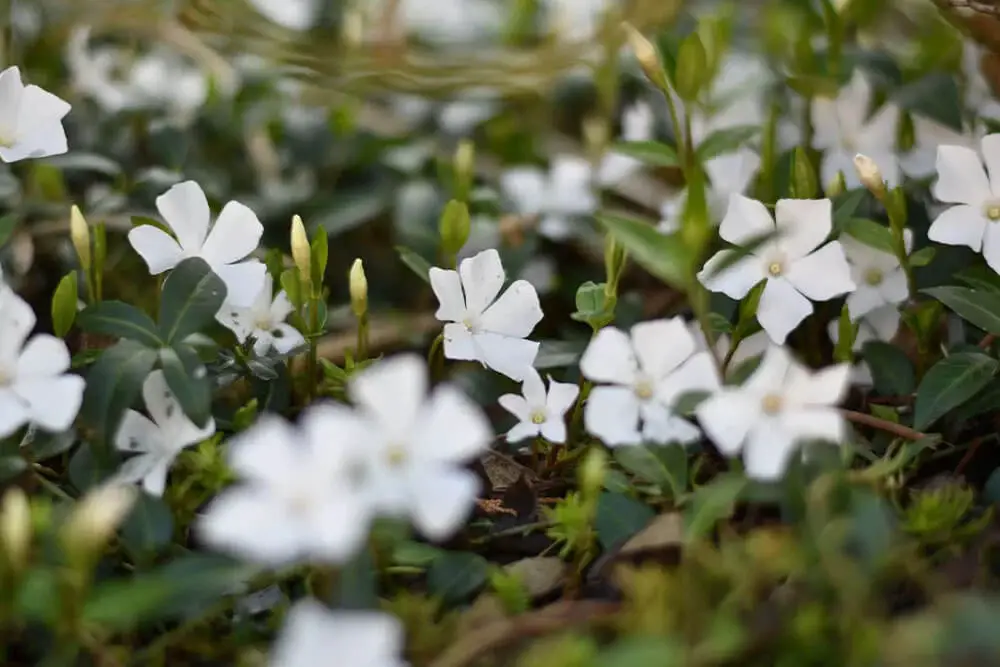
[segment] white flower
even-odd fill
[[[715,268],[734,251],[722,250],[710,259],[698,275],[699,280],[711,291],[724,293],[732,299],[743,299],[760,280],[767,280],[757,311],[758,321],[774,343],[783,344],[789,333],[814,310],[810,301],[824,301],[855,290],[841,243],[834,241],[820,247],[832,230],[832,207],[829,199],[815,200],[782,199],[777,202],[775,220],[761,202],[733,194],[727,214],[720,227],[720,234],[723,239],[738,246],[777,230],[778,237],[765,243],[721,272],[715,273]]]
[[[405,354],[378,363],[352,378],[347,393],[359,410],[351,415],[341,415],[332,433],[342,433],[343,444],[351,459],[357,492],[367,499],[367,506],[380,515],[411,518],[415,526],[426,536],[435,540],[445,539],[459,529],[474,505],[480,486],[477,475],[461,466],[488,450],[493,434],[489,424],[479,407],[453,386],[440,386],[428,397],[427,362],[417,355]]]
[[[614,327],[606,327],[600,330],[587,347],[580,361],[581,373],[591,382],[609,383],[592,388],[585,406],[584,420],[587,431],[601,439],[607,446],[634,445],[647,441],[657,443],[679,442],[685,444],[698,440],[700,433],[696,427],[673,413],[672,409],[682,394],[697,391],[712,391],[720,385],[712,358],[707,351],[697,351],[697,345],[682,318],[677,318],[639,323],[628,334]]]
[[[838,172],[842,172],[849,190],[862,186],[853,164],[855,154],[862,153],[868,156],[878,164],[889,187],[894,187],[900,183],[900,172],[896,151],[897,129],[900,112],[894,104],[887,103],[870,118],[868,117],[872,96],[871,85],[861,71],[856,69],[849,83],[840,90],[836,98],[817,97],[813,100],[812,121],[815,130],[813,146],[823,152],[820,177],[823,184],[834,182]]]
[[[507,441],[518,442],[528,438],[540,436],[553,443],[564,443],[567,436],[565,414],[573,405],[580,390],[575,384],[556,382],[550,376],[548,393],[540,375],[532,368],[525,374],[522,386],[522,396],[511,394],[502,395],[499,399],[500,405],[520,420],[507,434]]]
[[[960,146],[975,151],[979,145],[985,132],[981,124],[977,123],[971,128],[959,132],[950,127],[925,117],[913,114],[914,144],[910,151],[900,157],[900,165],[903,172],[913,178],[921,179],[931,177],[935,172],[938,147],[942,145],[951,145]]]
[[[744,147],[733,153],[718,156],[705,162],[704,168],[709,180],[706,195],[711,224],[719,224],[724,217],[731,197],[735,194],[744,195],[750,186],[760,166],[760,157],[753,150]],[[686,189],[666,200],[661,207],[661,221],[657,229],[664,233],[673,233],[680,230],[687,193]]]
[[[588,42],[592,40],[604,17],[611,3],[610,0],[548,0],[547,7],[550,27],[561,40],[576,42]]]
[[[749,477],[764,480],[774,480],[781,477],[798,445],[805,440],[819,439],[839,442],[844,438],[845,424],[835,406],[840,402],[848,386],[849,365],[842,364],[813,372],[795,361],[784,347],[772,346],[765,354],[759,366],[742,387],[725,387],[698,405],[696,414],[703,429],[724,455],[734,456],[742,450],[746,473]]]
[[[251,335],[254,339],[253,352],[259,356],[267,354],[271,348],[284,355],[305,343],[303,335],[294,327],[284,322],[294,309],[283,289],[272,299],[273,281],[269,273],[265,277],[263,287],[252,305],[248,308],[240,308],[229,305],[224,306],[216,316],[217,320],[236,335],[237,340],[243,345]]]
[[[143,384],[143,398],[148,412],[152,420],[133,410],[126,411],[114,441],[115,447],[120,451],[138,454],[125,462],[114,477],[116,481],[127,484],[141,482],[145,491],[152,495],[163,496],[169,468],[182,449],[205,440],[215,433],[215,423],[211,418],[204,428],[196,427],[185,414],[167,383],[162,370],[151,372]]]
[[[760,330],[740,340],[727,369],[732,370],[744,362],[759,356],[764,353],[771,343],[770,339],[765,331]],[[697,351],[708,351],[708,343],[700,324],[696,321],[688,322],[688,329],[695,341]],[[715,349],[720,358],[725,358],[730,349],[731,339],[726,333],[716,334]]]
[[[982,253],[988,265],[995,271],[1000,272],[1000,204],[1000,134],[992,134],[982,139],[981,146],[989,177],[975,151],[958,146],[939,146],[937,164],[938,178],[932,189],[934,197],[942,202],[956,205],[944,210],[933,222],[928,231],[928,239],[944,244],[965,246]]]
[[[171,269],[187,257],[202,257],[227,286],[227,303],[241,307],[250,307],[263,287],[266,270],[264,265],[256,259],[241,261],[256,249],[263,233],[263,227],[255,214],[243,204],[232,200],[226,204],[213,225],[207,200],[201,187],[193,181],[186,181],[175,185],[155,200],[157,208],[169,228],[174,232],[176,239],[153,225],[141,225],[130,230],[128,237],[130,243],[146,262],[152,275],[157,275]]]
[[[519,215],[540,217],[539,232],[555,240],[567,239],[573,232],[573,219],[593,213],[599,205],[592,187],[592,170],[590,164],[582,158],[564,155],[555,157],[548,174],[535,167],[520,167],[509,169],[501,175],[500,183],[502,192]]]
[[[897,334],[901,320],[900,312],[895,305],[887,305],[875,309],[867,313],[857,322],[858,328],[852,348],[856,352],[861,351],[866,343],[870,341],[891,341]],[[852,384],[871,386],[873,381],[869,366],[864,361],[853,365],[850,376]],[[827,330],[830,338],[835,345],[839,342],[839,318],[830,321]]]
[[[434,316],[444,323],[444,353],[447,358],[459,360],[474,360],[515,380],[520,380],[526,369],[532,365],[540,344],[525,339],[543,316],[535,288],[527,281],[517,280],[501,295],[505,274],[498,252],[491,248],[461,262],[457,271],[433,267],[430,271],[431,285],[440,305]]]
[[[64,341],[47,334],[39,334],[27,340],[36,322],[36,318],[30,306],[5,285],[0,284],[0,439],[9,436],[26,424],[32,423],[47,431],[62,432],[70,427],[80,407],[85,386],[84,378],[66,373],[70,368],[70,356]]]
[[[906,275],[897,257],[893,254],[874,248],[846,234],[841,236],[840,241],[846,256],[851,272],[851,278],[858,287],[846,297],[851,318],[855,320],[882,306],[899,304],[906,300],[909,294]],[[907,255],[912,248],[912,232],[907,228],[904,232],[904,241]]]
[[[319,4],[316,0],[251,0],[251,3],[257,11],[269,20],[290,30],[301,31],[309,29],[314,24]]]
[[[390,614],[374,611],[332,611],[311,597],[296,603],[288,613],[269,658],[268,667],[315,667],[333,662],[352,667],[407,667],[400,655],[404,647],[404,631],[400,621]]]
[[[622,140],[628,142],[647,141],[652,139],[654,135],[655,118],[651,106],[642,100],[625,109],[622,119]],[[597,170],[597,180],[603,186],[610,186],[620,182],[644,166],[641,161],[633,157],[612,152],[608,152],[603,158]]]
[[[18,66],[12,66],[0,72],[0,160],[10,163],[29,158],[40,158],[67,153],[67,139],[61,121],[72,108],[69,104],[55,95],[35,85],[24,86]]]
[[[295,428],[277,416],[267,416],[229,442],[228,458],[230,466],[243,482],[227,489],[214,499],[196,525],[199,537],[208,546],[248,560],[274,566],[281,566],[302,562],[341,563],[352,557],[368,535],[370,509],[351,484],[350,450],[340,442],[354,442],[342,426],[354,419],[350,409],[338,404],[318,404],[309,407]]]

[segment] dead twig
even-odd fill
[[[850,410],[841,410],[841,414],[849,421],[862,425],[889,433],[898,437],[914,441],[927,437],[927,434],[921,432],[906,426],[876,417],[872,415]]]

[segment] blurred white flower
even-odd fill
[[[914,114],[912,116],[914,132],[914,144],[910,151],[900,157],[900,167],[905,174],[913,178],[921,179],[930,177],[935,173],[938,146],[951,145],[960,146],[975,151],[985,133],[984,127],[978,121],[973,128],[959,132],[950,127],[925,117]]]
[[[444,323],[444,354],[449,359],[478,361],[484,365],[515,380],[520,380],[536,356],[539,344],[525,339],[543,317],[536,289],[525,280],[514,281],[504,293],[500,294],[506,275],[496,250],[488,249],[460,262],[458,271],[431,267],[429,279],[440,304],[434,316]]]
[[[501,176],[500,183],[502,194],[511,204],[515,213],[523,216],[540,217],[538,228],[540,233],[555,240],[562,240],[570,237],[574,230],[574,218],[590,215],[598,208],[598,201],[593,189],[593,171],[587,160],[574,156],[562,155],[554,158],[548,174],[536,167],[518,167],[506,170]]]
[[[19,68],[13,65],[0,72],[0,160],[10,163],[30,158],[40,158],[67,153],[67,139],[61,121],[72,108],[69,104],[55,95],[35,85],[23,85]]]
[[[518,442],[528,438],[541,436],[552,443],[564,443],[567,436],[565,417],[566,413],[573,405],[579,393],[579,387],[575,384],[556,382],[550,376],[548,392],[540,375],[532,368],[525,373],[522,389],[522,395],[506,394],[499,398],[499,404],[520,421],[507,433],[507,442]]]
[[[471,218],[469,238],[457,256],[458,261],[470,258],[485,250],[500,247],[503,243],[503,239],[500,233],[500,221],[490,216],[484,215],[476,215]],[[534,286],[539,295],[544,295],[551,292],[556,286],[558,275],[557,267],[553,258],[542,254],[538,254],[531,257],[514,277],[525,280]]]
[[[897,257],[893,254],[877,249],[858,240],[848,234],[843,234],[839,239],[845,253],[851,272],[851,277],[857,288],[846,297],[851,318],[855,320],[878,308],[887,305],[894,306],[906,300],[909,294],[906,275]],[[904,241],[907,254],[912,250],[912,230],[904,229]]]
[[[1000,271],[1000,197],[995,193],[1000,193],[1000,134],[992,134],[982,139],[981,146],[989,176],[976,152],[960,146],[939,146],[937,161],[938,178],[931,191],[938,201],[956,205],[946,209],[934,220],[928,231],[928,239],[942,244],[965,246],[982,253],[988,265],[996,272]]]
[[[272,298],[273,288],[273,279],[266,273],[263,287],[252,305],[248,309],[227,305],[217,313],[216,318],[221,324],[234,333],[239,343],[244,344],[252,335],[254,353],[260,356],[267,354],[272,348],[280,354],[286,354],[305,343],[303,335],[294,327],[285,323],[285,319],[295,310],[283,289]]]
[[[482,87],[463,91],[456,99],[440,103],[430,98],[414,95],[394,95],[389,101],[392,108],[407,124],[411,131],[432,118],[436,118],[437,127],[449,135],[462,136],[471,133],[476,127],[496,114],[499,108],[496,92],[488,88]]]
[[[721,292],[734,299],[743,299],[762,279],[767,281],[758,306],[757,319],[774,343],[783,344],[789,333],[813,311],[811,301],[825,301],[854,290],[856,286],[850,278],[850,270],[841,244],[836,240],[820,247],[832,230],[832,207],[829,199],[815,200],[784,199],[777,201],[775,219],[761,202],[733,194],[727,214],[720,227],[720,236],[737,247],[777,231],[778,237],[764,243],[724,270],[716,272],[716,268],[736,251],[729,249],[722,250],[708,261],[697,276],[709,291]]]
[[[251,4],[262,15],[270,21],[290,30],[301,31],[311,28],[317,17],[317,13],[320,6],[318,0],[251,0]]]
[[[764,353],[771,343],[770,339],[765,331],[760,330],[740,340],[727,368],[731,371],[744,362],[759,356]],[[699,323],[691,320],[688,324],[688,329],[696,343],[696,350],[701,351],[708,351],[708,343]],[[724,359],[729,352],[731,343],[729,335],[723,333],[717,335],[714,346],[717,354]]]
[[[696,414],[703,429],[724,455],[734,456],[742,451],[747,477],[763,480],[776,480],[782,476],[801,441],[819,439],[840,443],[845,434],[845,424],[836,408],[848,388],[849,365],[842,364],[814,372],[795,361],[784,347],[770,346],[759,366],[741,387],[725,387],[698,405]]]
[[[1000,102],[996,98],[990,85],[983,74],[981,64],[983,57],[987,51],[971,40],[966,39],[963,48],[962,70],[966,80],[965,93],[965,101],[967,108],[975,113],[978,117],[993,120],[1000,120]]]
[[[182,449],[207,439],[215,433],[214,420],[210,419],[204,428],[198,428],[185,414],[167,383],[162,370],[155,370],[147,377],[143,385],[143,399],[151,419],[133,410],[126,411],[114,440],[115,446],[119,451],[138,454],[125,462],[113,478],[117,482],[128,484],[140,482],[147,493],[156,496],[163,496],[169,469]]]
[[[277,416],[265,416],[249,429],[229,440],[228,461],[242,482],[226,489],[212,501],[195,525],[199,538],[208,546],[247,560],[273,566],[282,566],[300,562],[339,563],[350,559],[362,545],[368,534],[370,509],[351,483],[350,450],[338,442],[353,443],[352,434],[340,430],[343,423],[351,423],[353,416],[349,408],[333,403],[312,405],[304,412],[296,428]]]
[[[550,28],[561,40],[576,42],[587,42],[592,41],[601,25],[607,11],[616,0],[547,0],[548,22]]]
[[[70,356],[64,341],[47,334],[39,334],[27,340],[36,322],[32,308],[6,285],[0,283],[0,438],[5,438],[29,423],[51,432],[62,432],[70,427],[80,407],[85,386],[83,378],[69,373]]]
[[[673,408],[682,394],[697,391],[712,391],[719,386],[718,374],[708,351],[698,351],[696,342],[683,319],[677,318],[639,323],[632,327],[630,334],[613,327],[606,327],[600,330],[591,341],[580,360],[580,372],[590,381],[603,384],[593,387],[585,405],[584,420],[587,431],[599,438],[608,446],[637,445],[645,441],[657,443],[677,442],[687,444],[698,439],[700,432],[695,426],[673,413]]]
[[[760,167],[760,157],[751,149],[744,147],[733,153],[718,156],[705,162],[704,168],[709,180],[706,196],[711,223],[718,225],[724,217],[732,194],[745,195]],[[661,221],[657,229],[664,233],[674,233],[680,230],[687,193],[685,189],[676,195],[666,200],[661,207]]]
[[[414,354],[405,354],[381,362],[352,377],[347,393],[358,409],[354,414],[340,414],[330,433],[340,433],[351,461],[356,492],[365,498],[367,507],[381,515],[411,518],[413,525],[431,540],[445,539],[458,530],[472,509],[481,486],[477,476],[462,466],[487,450],[494,435],[482,410],[455,387],[448,385],[439,386],[428,396],[428,376],[426,360]]]
[[[900,170],[896,152],[897,134],[900,112],[894,104],[886,103],[869,119],[869,112],[873,94],[871,85],[861,70],[856,69],[850,81],[835,98],[815,97],[812,106],[812,121],[814,128],[813,148],[823,151],[820,180],[824,184],[833,182],[839,172],[843,172],[848,189],[854,189],[862,185],[854,167],[854,157],[859,153],[867,155],[877,164],[890,188],[900,184]]]
[[[857,323],[858,329],[852,348],[856,352],[860,352],[868,341],[891,341],[897,334],[901,320],[901,316],[897,306],[893,305],[886,305],[873,310],[864,315]],[[861,361],[852,367],[850,375],[852,384],[866,386],[872,386],[873,380],[868,363]],[[834,344],[839,343],[839,318],[831,321],[827,326],[828,335]]]
[[[265,266],[256,259],[242,260],[255,251],[263,233],[263,227],[254,212],[240,202],[232,201],[226,203],[213,226],[209,206],[202,188],[193,181],[186,181],[175,185],[156,199],[157,209],[176,238],[151,225],[143,225],[133,228],[128,235],[129,242],[145,261],[152,275],[157,275],[170,269],[188,257],[202,257],[227,286],[227,303],[239,307],[250,307],[263,287],[266,271]]]
[[[334,662],[352,667],[406,667],[406,663],[400,656],[404,647],[404,628],[397,618],[389,614],[376,611],[332,611],[314,599],[306,598],[296,603],[289,611],[269,657],[268,667],[315,667]]]
[[[402,36],[413,35],[441,46],[479,42],[488,42],[499,35],[504,23],[504,15],[500,6],[488,0],[374,0],[364,6],[368,40],[381,42],[385,36],[393,39]]]
[[[622,133],[621,140],[628,142],[647,141],[653,139],[654,135],[655,118],[651,106],[643,101],[638,101],[623,111],[622,122]],[[608,151],[604,156],[597,168],[597,180],[601,185],[606,187],[619,183],[643,167],[643,162],[633,157]]]

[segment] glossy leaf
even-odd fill
[[[602,213],[596,215],[597,220],[626,250],[629,257],[650,273],[672,287],[682,287],[687,284],[693,258],[686,250],[679,236],[662,234],[650,223],[638,219]]]
[[[102,301],[89,306],[79,313],[76,319],[79,327],[85,332],[127,339],[138,342],[149,348],[159,348],[164,344],[157,326],[146,313],[126,303],[119,301]]]
[[[923,378],[917,391],[914,413],[914,428],[921,430],[930,426],[949,412],[971,398],[987,385],[1000,367],[1000,363],[985,354],[971,353],[956,353],[940,361],[932,367]]]
[[[226,298],[226,286],[202,258],[192,257],[183,261],[175,267],[165,282],[161,296],[159,323],[162,339],[166,345],[181,341],[189,335],[200,331],[213,321]]]

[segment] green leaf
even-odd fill
[[[542,340],[535,360],[533,364],[536,370],[541,370],[571,366],[577,364],[585,347],[585,343],[576,341]]]
[[[662,234],[652,225],[642,220],[604,213],[597,213],[596,219],[626,250],[629,257],[650,273],[672,287],[682,288],[687,284],[694,259],[686,250],[679,236]]]
[[[195,257],[184,260],[175,267],[165,282],[161,296],[159,323],[162,338],[165,344],[171,344],[201,330],[213,320],[226,298],[226,286],[203,259]]]
[[[685,541],[689,542],[703,538],[713,530],[717,522],[731,516],[738,500],[749,482],[742,474],[728,473],[717,476],[711,483],[699,487],[693,494],[690,505],[685,513]]]
[[[147,314],[131,305],[120,301],[101,301],[87,307],[77,315],[79,329],[89,333],[105,335],[132,340],[150,348],[160,348],[163,344],[157,326]]]
[[[917,391],[914,413],[914,428],[921,430],[932,425],[940,418],[972,397],[990,382],[1000,365],[997,361],[983,354],[971,353],[956,353],[942,360],[936,364],[926,373]]]
[[[833,217],[833,223],[834,229],[841,229],[844,224],[850,219],[854,217],[861,204],[865,199],[868,193],[865,189],[860,188],[841,194],[834,198]]]
[[[432,265],[416,252],[404,246],[396,246],[395,248],[403,263],[425,282],[430,284],[429,271]]]
[[[0,247],[2,247],[10,238],[16,228],[19,218],[13,213],[9,213],[0,217]]]
[[[900,107],[939,122],[957,131],[961,131],[963,127],[963,110],[961,104],[962,97],[958,88],[955,77],[951,73],[943,72],[934,72],[898,89],[893,97],[894,102]]]
[[[73,270],[62,278],[54,293],[51,306],[53,326],[53,332],[57,337],[64,338],[69,332],[77,316],[78,290],[77,273]]]
[[[957,273],[955,277],[970,286],[976,289],[1000,293],[1000,275],[983,265],[977,264]]]
[[[339,569],[336,585],[329,601],[334,608],[355,610],[374,609],[378,607],[378,576],[371,550],[364,549]]]
[[[686,456],[682,447],[670,446],[653,448],[645,446],[615,447],[613,454],[615,459],[623,468],[642,480],[656,485],[665,491],[669,491],[675,499],[684,493],[686,485]],[[681,451],[682,459],[675,456],[677,451]]]
[[[100,433],[103,440],[110,442],[125,410],[132,406],[141,391],[142,385],[157,359],[157,352],[134,341],[123,340],[108,349],[101,355],[88,372],[81,413],[87,422]]]
[[[745,244],[728,248],[725,255],[718,261],[714,263],[711,271],[707,272],[708,277],[716,276],[730,268],[746,257],[752,254],[764,245],[780,237],[781,231],[775,230],[748,239]],[[752,312],[756,313],[756,304]],[[759,304],[759,292],[757,298]]]
[[[177,399],[186,416],[199,428],[205,428],[211,416],[211,381],[203,365],[194,350],[184,345],[175,345],[174,347],[161,349],[159,355],[161,367],[168,386]]]
[[[7,482],[28,469],[28,465],[24,458],[18,455],[0,457],[0,482]]]
[[[170,509],[163,499],[142,492],[138,498],[130,514],[123,524],[121,530],[121,538],[126,547],[134,554],[145,554],[152,553],[171,543],[173,532],[173,518]]]
[[[841,230],[858,241],[874,249],[894,255],[892,234],[888,227],[871,220],[860,218],[850,218],[842,225]]]
[[[910,265],[915,268],[925,267],[931,263],[936,255],[936,248],[933,246],[927,246],[910,255],[909,257]]]
[[[916,375],[912,362],[899,347],[880,341],[871,341],[864,344],[862,351],[862,355],[867,363],[872,374],[875,389],[882,395],[893,396],[909,396],[914,390],[916,386]]]
[[[596,658],[585,663],[594,667],[682,667],[687,664],[686,649],[676,640],[668,637],[632,636],[618,641],[602,651]]]
[[[696,150],[697,158],[703,163],[717,156],[733,152],[754,138],[759,133],[761,128],[755,125],[746,125],[730,127],[715,131],[698,144]]]
[[[658,141],[629,141],[627,142],[615,142],[610,146],[613,152],[631,157],[649,166],[656,167],[679,167],[678,155],[674,147]]]
[[[605,551],[609,551],[622,543],[645,527],[655,517],[655,512],[648,506],[623,494],[603,492],[598,499],[594,523],[594,527],[597,533],[598,540]]]
[[[971,289],[953,286],[944,286],[921,290],[925,293],[933,297],[964,319],[988,333],[995,334],[1000,334],[1000,294],[989,291]]]
[[[578,289],[575,297],[576,311],[570,315],[572,319],[589,324],[596,331],[614,320],[614,298],[610,304],[606,304],[605,284],[586,280]]]
[[[972,398],[953,411],[952,416],[958,422],[964,422],[992,411],[1000,404],[1000,380],[994,379],[982,390]]]
[[[453,604],[464,600],[483,587],[487,580],[490,566],[488,561],[478,554],[466,552],[445,552],[431,564],[427,576],[427,584],[429,592],[439,597],[448,604]]]
[[[52,433],[41,431],[37,431],[28,448],[32,461],[43,461],[58,456],[67,451],[75,444],[77,439],[75,430],[71,429],[58,433]]]
[[[329,236],[335,237],[381,215],[387,210],[392,199],[392,193],[383,184],[373,187],[355,187],[350,190],[340,189],[330,207],[312,217],[314,229],[324,228]]]
[[[86,171],[98,173],[114,178],[122,174],[122,168],[118,163],[102,155],[91,153],[73,151],[65,154],[47,158],[46,162],[50,165],[65,171]]]

